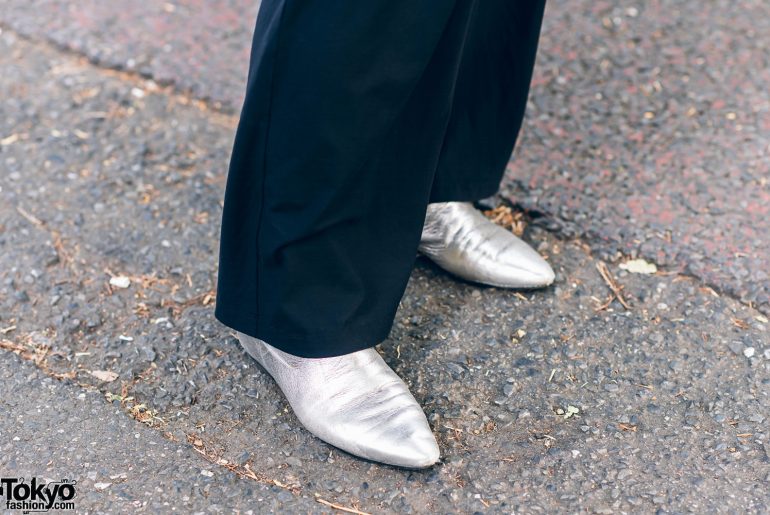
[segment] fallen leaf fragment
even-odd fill
[[[568,419],[574,415],[576,415],[580,412],[579,408],[576,407],[571,405],[567,405],[566,413],[564,413],[564,419]]]
[[[620,264],[619,268],[627,271],[631,273],[644,274],[654,274],[658,271],[657,267],[654,263],[650,263],[642,259],[634,259]]]
[[[110,382],[115,381],[119,377],[118,374],[112,371],[94,370],[88,371],[88,373],[101,381],[106,382]]]
[[[4,138],[0,139],[0,146],[4,146],[9,145],[19,140],[19,135],[17,134],[13,134]]]

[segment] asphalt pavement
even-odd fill
[[[0,475],[76,480],[78,512],[332,512],[339,507],[370,513],[474,513],[521,512],[678,513],[767,512],[770,501],[770,336],[768,332],[768,158],[767,29],[770,8],[759,2],[651,2],[633,7],[613,2],[550,2],[527,121],[500,195],[484,204],[512,206],[527,239],[547,257],[558,273],[555,285],[542,291],[517,293],[459,282],[420,257],[388,339],[377,348],[408,384],[426,411],[443,453],[441,464],[423,472],[405,471],[356,459],[321,442],[302,429],[270,377],[239,348],[233,335],[213,318],[219,221],[226,169],[245,75],[244,66],[256,7],[240,0],[128,3],[7,0],[0,15],[0,385]]]

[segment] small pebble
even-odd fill
[[[115,276],[110,278],[109,284],[118,288],[124,289],[129,287],[131,283],[130,278],[125,276]]]

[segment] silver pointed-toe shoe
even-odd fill
[[[357,456],[383,463],[408,468],[426,468],[437,462],[440,456],[439,448],[422,409],[399,376],[388,366],[373,347],[341,356],[325,358],[304,358],[289,354],[244,333],[236,332],[244,349],[266,369],[282,390],[298,419],[308,431],[330,444]]]
[[[531,247],[508,230],[494,223],[469,202],[442,202],[428,204],[422,235],[418,250],[446,270],[464,279],[493,286],[509,288],[534,288],[546,286],[553,282],[555,275],[549,264]]]

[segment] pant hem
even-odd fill
[[[301,357],[310,358],[321,358],[338,356],[373,347],[388,338],[392,326],[392,322],[379,326],[372,324],[345,327],[335,331],[303,334],[286,333],[266,327],[264,323],[257,325],[257,316],[231,311],[225,308],[216,307],[215,312],[215,318],[227,327],[264,341],[270,345],[290,354]]]
[[[444,188],[432,192],[429,199],[429,203],[459,201],[457,202],[477,201],[487,198],[497,193],[500,188],[500,179],[492,183],[477,185],[469,188],[463,187]]]

